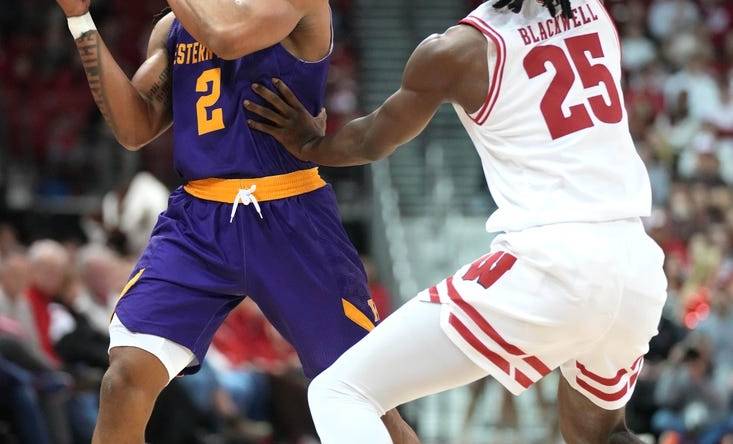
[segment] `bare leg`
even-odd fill
[[[558,393],[558,404],[561,433],[568,444],[644,444],[626,426],[624,409],[610,411],[600,408],[570,386],[564,378],[560,378]]]
[[[162,363],[152,354],[134,347],[116,347],[110,351],[110,366],[103,379],[101,389],[100,412],[93,439],[93,444],[144,444],[145,429],[158,395],[169,382],[168,372]]]
[[[418,437],[414,430],[407,424],[396,409],[392,409],[385,414],[382,418],[382,421],[387,429],[391,439],[396,444],[419,444],[420,442]]]

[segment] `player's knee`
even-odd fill
[[[314,417],[329,411],[339,408],[339,405],[343,405],[344,401],[355,398],[357,394],[348,385],[343,383],[329,371],[322,373],[312,381],[308,389],[308,395],[309,403]]]
[[[308,388],[308,400],[312,413],[314,417],[320,414],[320,412],[328,408],[329,403],[338,402],[338,397],[335,396],[334,381],[327,373],[322,373],[314,379],[313,379]]]
[[[355,388],[352,384],[347,383],[340,378],[330,369],[317,377],[311,382],[308,392],[308,398],[312,413],[315,419],[319,415],[331,415],[336,411],[346,405],[359,405],[365,409],[373,410],[380,416],[384,414],[379,406],[377,405],[368,397]]]
[[[102,399],[106,402],[114,402],[130,396],[137,396],[141,393],[148,395],[156,396],[165,386],[168,381],[156,376],[158,372],[151,372],[144,362],[138,361],[132,356],[118,355],[111,359],[110,366],[106,372],[102,380],[101,387]]]
[[[127,393],[127,391],[134,386],[136,378],[133,370],[130,366],[123,364],[111,364],[104,376],[101,383],[102,401],[114,402]]]

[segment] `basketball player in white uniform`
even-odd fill
[[[312,383],[309,398],[318,431],[324,444],[389,444],[390,438],[379,418],[387,411],[410,400],[463,385],[490,375],[517,396],[553,370],[560,367],[559,408],[562,433],[569,444],[641,443],[625,426],[624,407],[633,392],[649,342],[656,332],[666,294],[662,251],[644,232],[640,218],[650,214],[651,200],[648,176],[631,140],[621,89],[620,43],[613,24],[600,0],[563,0],[559,5],[534,1],[506,0],[497,5],[483,4],[458,25],[423,42],[408,61],[401,88],[372,114],[350,123],[334,134],[323,137],[323,116],[311,117],[283,82],[275,82],[280,94],[256,88],[272,105],[272,109],[246,103],[247,109],[260,116],[248,124],[273,136],[301,159],[334,166],[366,164],[386,156],[421,132],[442,103],[452,103],[478,151],[498,210],[488,220],[486,230],[499,233],[484,256],[422,293],[391,316]]]

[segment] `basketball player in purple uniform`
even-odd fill
[[[122,292],[110,328],[110,366],[102,383],[100,412],[93,442],[97,444],[143,443],[146,424],[159,392],[177,375],[194,372],[200,367],[215,332],[228,313],[246,297],[251,297],[277,329],[296,348],[308,378],[318,375],[380,321],[368,292],[363,267],[340,222],[334,194],[320,176],[315,165],[293,157],[272,137],[248,129],[244,101],[263,103],[252,87],[253,83],[270,85],[273,77],[284,79],[313,114],[322,110],[332,42],[331,12],[327,0],[168,0],[172,11],[158,22],[151,35],[147,59],[129,81],[104,44],[88,12],[90,0],[56,0],[67,15],[95,101],[120,143],[130,150],[138,150],[173,125],[175,148],[175,167],[186,183],[171,195],[168,210],[161,215],[148,246]],[[384,417],[396,442],[417,442],[416,436],[394,411]]]

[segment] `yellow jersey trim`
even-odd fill
[[[140,279],[145,271],[145,268],[142,268],[129,280],[120,293],[115,303],[115,310],[118,303]],[[110,319],[114,316],[114,310]]]
[[[368,331],[372,331],[375,327],[374,323],[362,312],[355,306],[348,301],[342,298],[342,304],[345,316],[353,322]]]
[[[253,195],[256,200],[260,202],[282,199],[308,193],[324,187],[326,183],[320,176],[317,167],[285,174],[249,179],[221,179],[213,178],[190,181],[184,186],[184,190],[195,197],[205,200],[223,203],[232,203],[241,189],[248,189],[254,185],[256,189]]]
[[[118,298],[118,300],[125,296],[129,290],[133,287],[142,276],[145,270],[145,267],[137,272],[136,275],[131,278],[122,290]]]

